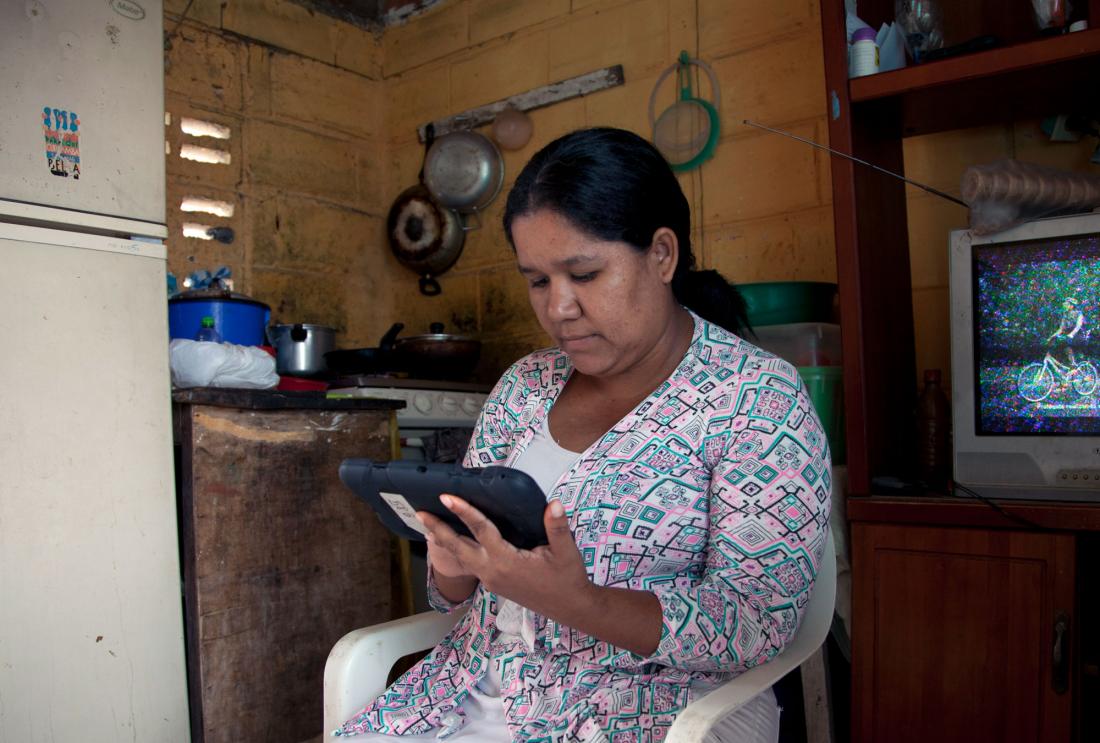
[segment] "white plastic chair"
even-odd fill
[[[384,690],[388,675],[395,662],[406,655],[431,648],[443,638],[462,614],[424,613],[353,631],[343,637],[330,652],[324,673],[324,721],[326,737]],[[790,671],[798,667],[820,649],[828,635],[832,623],[836,588],[836,561],[833,540],[830,534],[807,609],[798,632],[782,652],[769,662],[746,671],[688,706],[680,713],[665,739],[666,743],[702,743],[711,729],[731,713],[777,682]]]

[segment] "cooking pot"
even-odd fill
[[[276,325],[270,328],[268,334],[271,344],[276,350],[276,368],[278,373],[291,376],[309,376],[322,373],[327,370],[325,355],[335,347],[335,329],[321,325],[297,323]]]
[[[474,338],[444,333],[444,324],[432,323],[428,334],[399,338],[393,346],[397,364],[413,378],[432,379],[462,379],[470,376],[476,367],[480,355],[481,343]]]
[[[430,193],[440,205],[465,213],[476,212],[488,206],[501,190],[504,178],[504,165],[501,153],[491,139],[475,131],[454,131],[434,139],[427,152],[423,170],[423,180]]]
[[[465,238],[464,226],[458,213],[437,203],[423,184],[417,184],[405,190],[397,197],[389,212],[387,220],[387,232],[393,253],[402,264],[421,275],[419,286],[421,293],[430,296],[438,295],[442,289],[435,277],[452,266],[461,253]]]
[[[203,318],[211,316],[214,320],[214,327],[224,342],[240,345],[262,345],[271,311],[269,306],[245,295],[222,289],[203,289],[184,292],[174,295],[168,301],[169,338],[193,340],[201,327]]]

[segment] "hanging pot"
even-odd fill
[[[465,233],[460,216],[454,211],[438,204],[421,183],[407,189],[399,195],[390,209],[387,221],[387,232],[391,248],[395,256],[403,265],[420,274],[419,286],[421,293],[430,296],[438,295],[442,289],[435,277],[450,268],[458,258],[464,245]]]
[[[504,164],[502,155],[491,139],[479,133],[471,131],[454,131],[434,139],[427,152],[423,170],[423,181],[435,200],[443,206],[464,213],[475,213],[487,207],[501,191],[504,178]]]

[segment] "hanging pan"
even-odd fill
[[[429,148],[424,162],[423,181],[433,197],[442,206],[466,214],[474,214],[476,223],[468,229],[480,227],[478,212],[486,208],[500,192],[504,177],[504,166],[502,154],[490,138],[473,131],[455,131],[436,138]]]
[[[421,293],[428,296],[437,295],[442,291],[436,277],[451,267],[461,254],[465,238],[465,233],[459,213],[438,204],[421,183],[404,190],[396,199],[389,212],[387,220],[387,232],[392,252],[403,265],[421,275],[419,286]]]
[[[418,177],[419,182],[402,192],[391,207],[387,220],[387,233],[391,249],[398,261],[421,276],[419,283],[420,292],[427,296],[436,296],[442,292],[436,277],[451,267],[460,255],[464,244],[466,227],[457,211],[437,201],[425,184],[428,157],[435,141],[433,124],[429,124],[426,131],[425,159]]]

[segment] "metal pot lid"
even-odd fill
[[[444,324],[436,322],[429,326],[429,333],[398,338],[396,342],[398,344],[407,341],[420,341],[443,342],[448,341],[481,343],[477,338],[469,336],[449,334],[443,332]]]
[[[334,327],[317,324],[303,323],[280,323],[272,326],[275,329],[280,329],[284,328],[291,329],[299,327],[309,331],[327,331],[335,333],[336,331]]]
[[[396,341],[397,345],[407,342],[419,342],[423,341],[436,342],[480,342],[475,338],[468,336],[454,335],[442,333],[430,333],[425,334],[400,338]]]
[[[252,304],[270,310],[268,305],[246,295],[222,289],[212,288],[182,291],[170,297],[168,301],[172,303],[181,302],[197,302],[224,301],[228,302]]]

